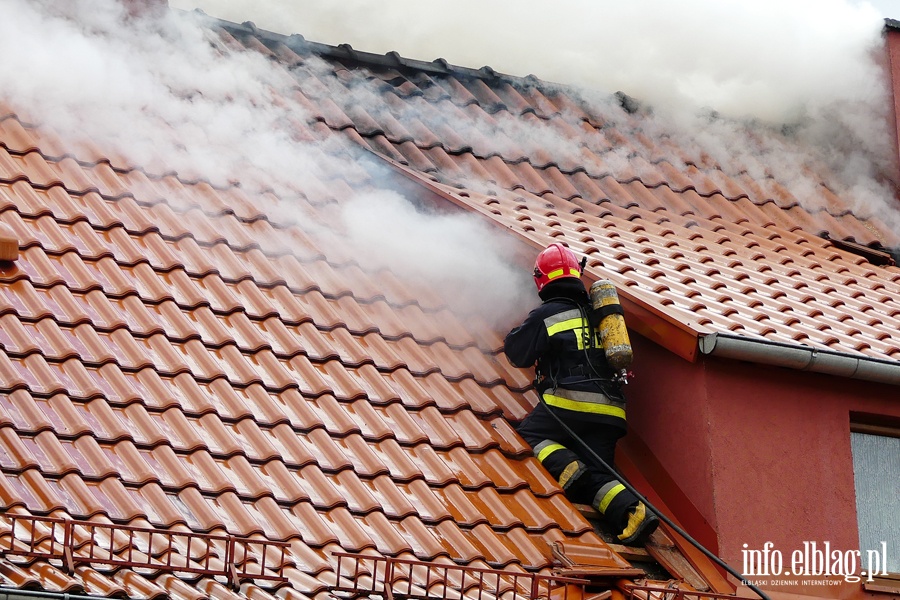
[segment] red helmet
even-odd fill
[[[568,248],[560,243],[552,243],[537,256],[533,273],[536,286],[539,292],[550,282],[562,278],[581,278],[581,267],[574,253]]]

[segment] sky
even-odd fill
[[[900,20],[900,0],[870,0],[870,2],[880,13],[884,17]]]

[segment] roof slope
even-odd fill
[[[394,55],[368,64],[344,47],[316,55],[308,43],[231,25],[219,30],[228,45],[266,54],[296,79],[295,99],[309,115],[292,123],[294,138],[310,143],[310,159],[340,157],[340,168],[308,174],[294,189],[255,194],[127,160],[111,148],[69,145],[20,104],[0,107],[0,219],[19,238],[20,258],[0,270],[0,433],[2,437],[0,547],[10,542],[9,515],[31,515],[289,541],[288,585],[245,581],[240,594],[248,596],[323,597],[335,578],[332,551],[375,552],[396,556],[525,570],[550,567],[549,542],[563,541],[605,546],[587,521],[568,503],[508,423],[523,416],[534,401],[528,373],[510,367],[501,353],[502,331],[473,315],[460,316],[434,291],[387,269],[369,270],[329,235],[336,207],[356,194],[379,189],[385,175],[358,159],[360,145],[403,167],[406,175],[539,245],[558,238],[590,256],[594,276],[609,271],[635,300],[686,331],[725,330],[885,357],[896,355],[900,304],[896,267],[877,268],[817,237],[812,217],[836,237],[895,246],[897,236],[874,215],[854,216],[841,198],[821,188],[822,211],[812,213],[770,176],[752,177],[757,166],[721,165],[679,152],[676,142],[641,131],[652,123],[648,115],[623,111],[618,101],[600,105],[605,120],[565,90],[533,80],[515,81],[435,64],[406,63]],[[13,586],[132,597],[229,597],[222,578],[82,563],[68,574],[59,559],[8,556],[0,561],[0,574]],[[20,525],[15,534],[51,548],[50,521],[41,521],[34,533]],[[154,553],[159,560],[188,551],[175,545]],[[224,561],[218,539],[208,554]],[[75,555],[91,546],[78,537]],[[105,530],[115,541],[124,531]],[[623,565],[612,553],[608,565]]]
[[[248,26],[233,26],[234,42],[258,49],[261,39],[273,55],[294,65],[302,93],[319,109],[313,117],[433,183],[461,203],[541,246],[553,238],[588,256],[592,275],[612,277],[628,297],[693,334],[723,332],[892,360],[900,356],[900,273],[884,251],[900,245],[895,190],[885,183],[876,203],[865,205],[867,193],[812,151],[809,140],[753,124],[712,122],[714,144],[703,144],[704,132],[687,132],[624,97],[594,98],[576,90],[498,75],[488,70],[457,69],[440,62],[420,63],[395,56],[373,56],[344,47],[330,50],[327,70],[302,68],[321,47],[294,36],[261,35]],[[832,240],[843,240],[871,252],[872,262]],[[695,352],[696,339],[687,348],[674,346],[679,353]],[[875,265],[876,253],[892,264]]]
[[[427,559],[446,557],[487,566],[548,566],[547,540],[579,540],[602,545],[592,528],[566,501],[504,417],[521,418],[527,409],[529,378],[498,357],[502,339],[478,320],[460,320],[438,299],[385,273],[366,274],[348,257],[323,252],[299,227],[273,222],[236,189],[216,190],[209,186],[55,154],[52,139],[3,108],[0,183],[3,222],[16,231],[21,257],[2,271],[2,331],[0,418],[4,441],[0,503],[11,512],[291,541],[295,566],[286,573],[297,592],[312,596],[326,589],[330,550],[365,551]],[[81,566],[75,579],[44,563],[40,571],[18,570],[4,562],[0,570],[17,587],[37,580],[70,592],[107,593],[139,587],[176,594],[179,585],[162,577],[128,584],[121,572],[105,575]]]
[[[240,590],[245,596],[323,597],[335,580],[333,551],[380,553],[395,557],[521,570],[548,569],[554,540],[606,547],[589,523],[568,502],[509,424],[529,410],[529,374],[510,367],[501,354],[502,334],[472,314],[461,319],[434,291],[385,269],[367,273],[343,247],[327,236],[335,207],[350,195],[377,189],[373,177],[341,142],[308,146],[308,157],[340,170],[306,175],[283,213],[274,194],[248,195],[237,185],[215,188],[206,181],[141,167],[95,145],[68,145],[23,105],[0,105],[0,221],[18,241],[20,255],[0,269],[0,448],[1,549],[0,574],[5,585],[91,595],[141,597],[229,597],[226,541],[189,536],[199,533],[288,542],[284,583],[250,577]],[[112,546],[119,564],[77,560],[92,550],[86,523],[77,524],[67,544],[53,518],[109,525],[94,532]],[[294,134],[304,140],[325,139],[337,133],[314,120],[297,124]],[[265,548],[275,568],[277,547],[253,546],[249,556],[236,555],[239,569],[263,560]],[[194,574],[163,569],[188,553],[203,567]],[[162,543],[142,564],[122,536],[138,535],[138,555]],[[141,528],[165,529],[170,534],[153,544]],[[610,551],[601,562],[617,568],[629,565]],[[208,549],[194,555],[187,540]]]

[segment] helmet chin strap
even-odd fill
[[[587,260],[587,256],[583,256],[581,261],[580,264],[580,274],[583,275],[585,267],[586,267]]]

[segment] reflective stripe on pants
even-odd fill
[[[545,440],[534,446],[534,454],[551,475],[555,477],[563,490],[569,489],[587,470],[586,466],[580,461],[575,453],[553,440]]]
[[[580,461],[586,468],[575,480],[570,481],[564,489],[566,495],[572,502],[590,505],[599,510],[617,532],[624,528],[628,508],[637,502],[637,498],[623,486],[615,473],[607,472],[591,462],[591,458],[550,413],[546,405],[540,402],[516,428],[520,435],[531,447],[547,472],[558,482],[567,466],[574,461]],[[580,420],[576,417],[564,417],[566,425],[604,461],[614,467],[616,441],[625,433],[622,428],[586,420]],[[584,451],[584,459],[579,455]]]

